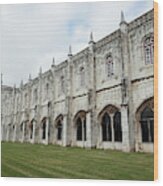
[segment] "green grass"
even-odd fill
[[[2,157],[1,166],[1,171],[2,177],[34,177],[55,178],[88,179],[96,179],[137,180],[153,180],[153,171],[154,167],[153,158],[153,154],[139,153],[125,153],[117,151],[109,150],[86,149],[78,148],[66,147],[68,148],[51,145],[46,146],[39,144],[32,145],[32,144],[9,143],[1,143]]]

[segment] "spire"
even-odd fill
[[[125,12],[121,11],[121,19],[120,24],[125,23],[126,23],[125,16],[124,17],[124,13]]]
[[[72,57],[72,49],[70,44],[69,48],[68,57]]]
[[[53,57],[52,61],[52,65],[50,66],[54,67],[55,65],[55,58]]]
[[[90,37],[89,44],[90,44],[94,43],[93,34],[93,32],[90,33]]]

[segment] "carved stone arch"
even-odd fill
[[[63,114],[59,114],[56,118],[54,124],[56,128],[59,122],[62,123],[63,123]]]
[[[136,112],[136,120],[139,121],[140,121],[141,114],[143,110],[147,107],[150,108],[154,113],[154,99],[155,98],[151,97],[142,102],[140,106],[138,108]]]
[[[33,123],[33,122],[37,123],[37,120],[34,118],[33,117],[29,123],[29,128],[31,128]]]
[[[141,41],[142,46],[144,46],[144,43],[146,39],[150,37],[154,37],[154,33],[152,32],[149,33],[143,36],[142,40]]]
[[[121,110],[117,107],[111,104],[110,104],[106,106],[105,106],[100,113],[99,112],[98,118],[101,124],[101,120],[104,114],[107,113],[108,115],[113,114],[114,114],[118,111],[119,111]]]
[[[136,111],[135,116],[136,121],[135,124],[136,124],[135,126],[137,130],[136,131],[136,150],[139,151],[143,151],[145,146],[142,144],[151,143],[149,144],[153,145],[154,137],[154,99],[155,98],[151,97],[142,102]]]
[[[74,119],[74,125],[79,117],[82,119],[85,119],[86,117],[86,111],[82,110],[78,111],[75,115],[73,121]]]

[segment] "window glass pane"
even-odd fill
[[[77,139],[78,141],[82,141],[82,122],[80,118],[78,118],[77,121],[76,126],[77,124]]]
[[[111,124],[110,118],[108,114],[106,113],[105,113],[102,119],[102,137],[103,141],[112,141],[112,137]]]
[[[114,135],[115,141],[117,141],[121,142],[122,140],[122,136],[121,121],[121,113],[120,112],[116,112],[114,116]]]
[[[142,137],[142,141],[145,142],[149,142],[149,134],[148,125],[147,121],[141,121]]]

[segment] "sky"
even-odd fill
[[[69,3],[29,4],[16,4],[0,5],[0,54],[1,72],[3,75],[3,84],[13,86],[15,83],[18,88],[22,79],[25,84],[28,80],[29,74],[34,78],[38,75],[41,66],[43,73],[50,68],[52,63],[52,59],[55,58],[55,63],[58,64],[67,59],[69,45],[72,45],[72,53],[74,54],[88,46],[90,32],[93,32],[94,41],[97,41],[119,28],[121,10],[123,10],[127,23],[149,10],[153,8],[153,0],[135,1],[132,0],[128,1],[116,1]]]

